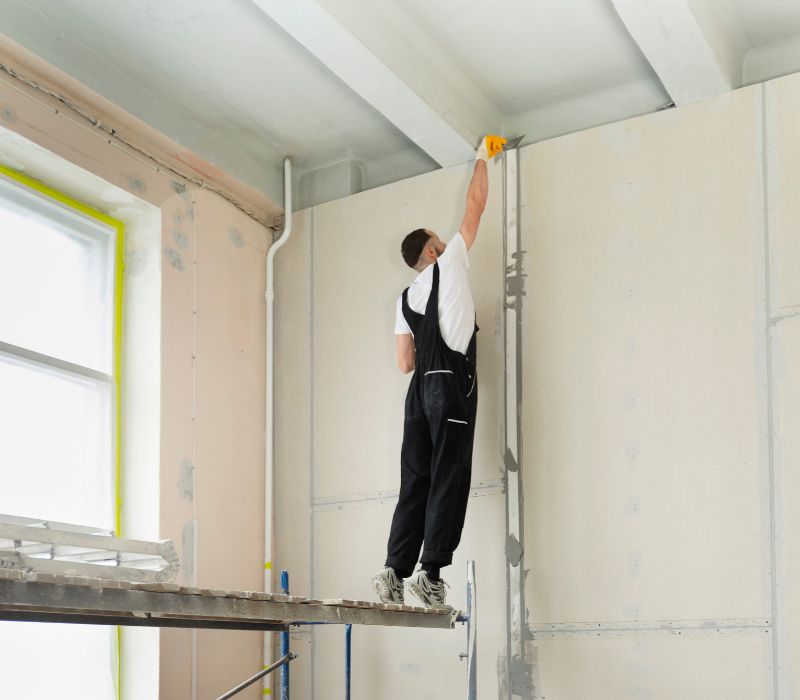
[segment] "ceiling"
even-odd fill
[[[125,2],[102,0],[0,0],[0,26],[5,34],[198,155],[281,202],[281,160],[291,155],[295,168],[296,203],[298,208],[464,161],[482,133],[526,134],[527,143],[693,101],[800,70],[800,3],[795,0],[391,0],[141,0]]]

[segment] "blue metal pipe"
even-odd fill
[[[287,664],[281,667],[280,688],[280,696],[281,700],[289,700],[289,687],[290,683],[289,676],[289,666]],[[281,654],[282,657],[289,654],[290,642],[290,632],[281,632],[280,638]],[[282,569],[281,574],[281,590],[284,595],[289,595],[289,578],[288,571]]]
[[[345,700],[350,700],[351,678],[351,658],[352,636],[352,624],[346,624],[345,627]]]

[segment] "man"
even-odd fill
[[[501,151],[506,139],[490,135],[483,138],[467,194],[466,210],[459,230],[446,245],[429,229],[417,229],[406,236],[401,245],[402,258],[419,274],[397,301],[396,334],[397,363],[403,373],[414,371],[406,397],[403,441],[401,452],[401,487],[389,537],[385,568],[371,578],[372,586],[383,603],[404,603],[404,578],[411,592],[428,607],[446,608],[446,584],[440,577],[440,568],[450,564],[463,527],[469,492],[477,397],[475,310],[468,279],[468,252],[473,246],[488,196],[487,161]],[[424,541],[419,571],[412,573]]]

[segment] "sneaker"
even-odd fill
[[[427,571],[421,569],[405,581],[409,589],[426,607],[435,609],[452,610],[451,606],[446,604],[445,600],[446,596],[446,588],[450,587],[441,579],[437,581],[432,581],[429,577]]]
[[[388,604],[404,604],[404,591],[402,579],[398,578],[393,568],[387,567],[371,577],[371,584],[377,595],[382,602]]]

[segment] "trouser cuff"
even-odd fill
[[[453,552],[445,552],[430,550],[424,550],[420,559],[421,564],[429,564],[442,567],[452,564]]]
[[[415,562],[408,563],[406,562],[399,562],[398,560],[391,558],[387,558],[384,566],[392,568],[398,576],[400,578],[408,578],[413,573]]]

